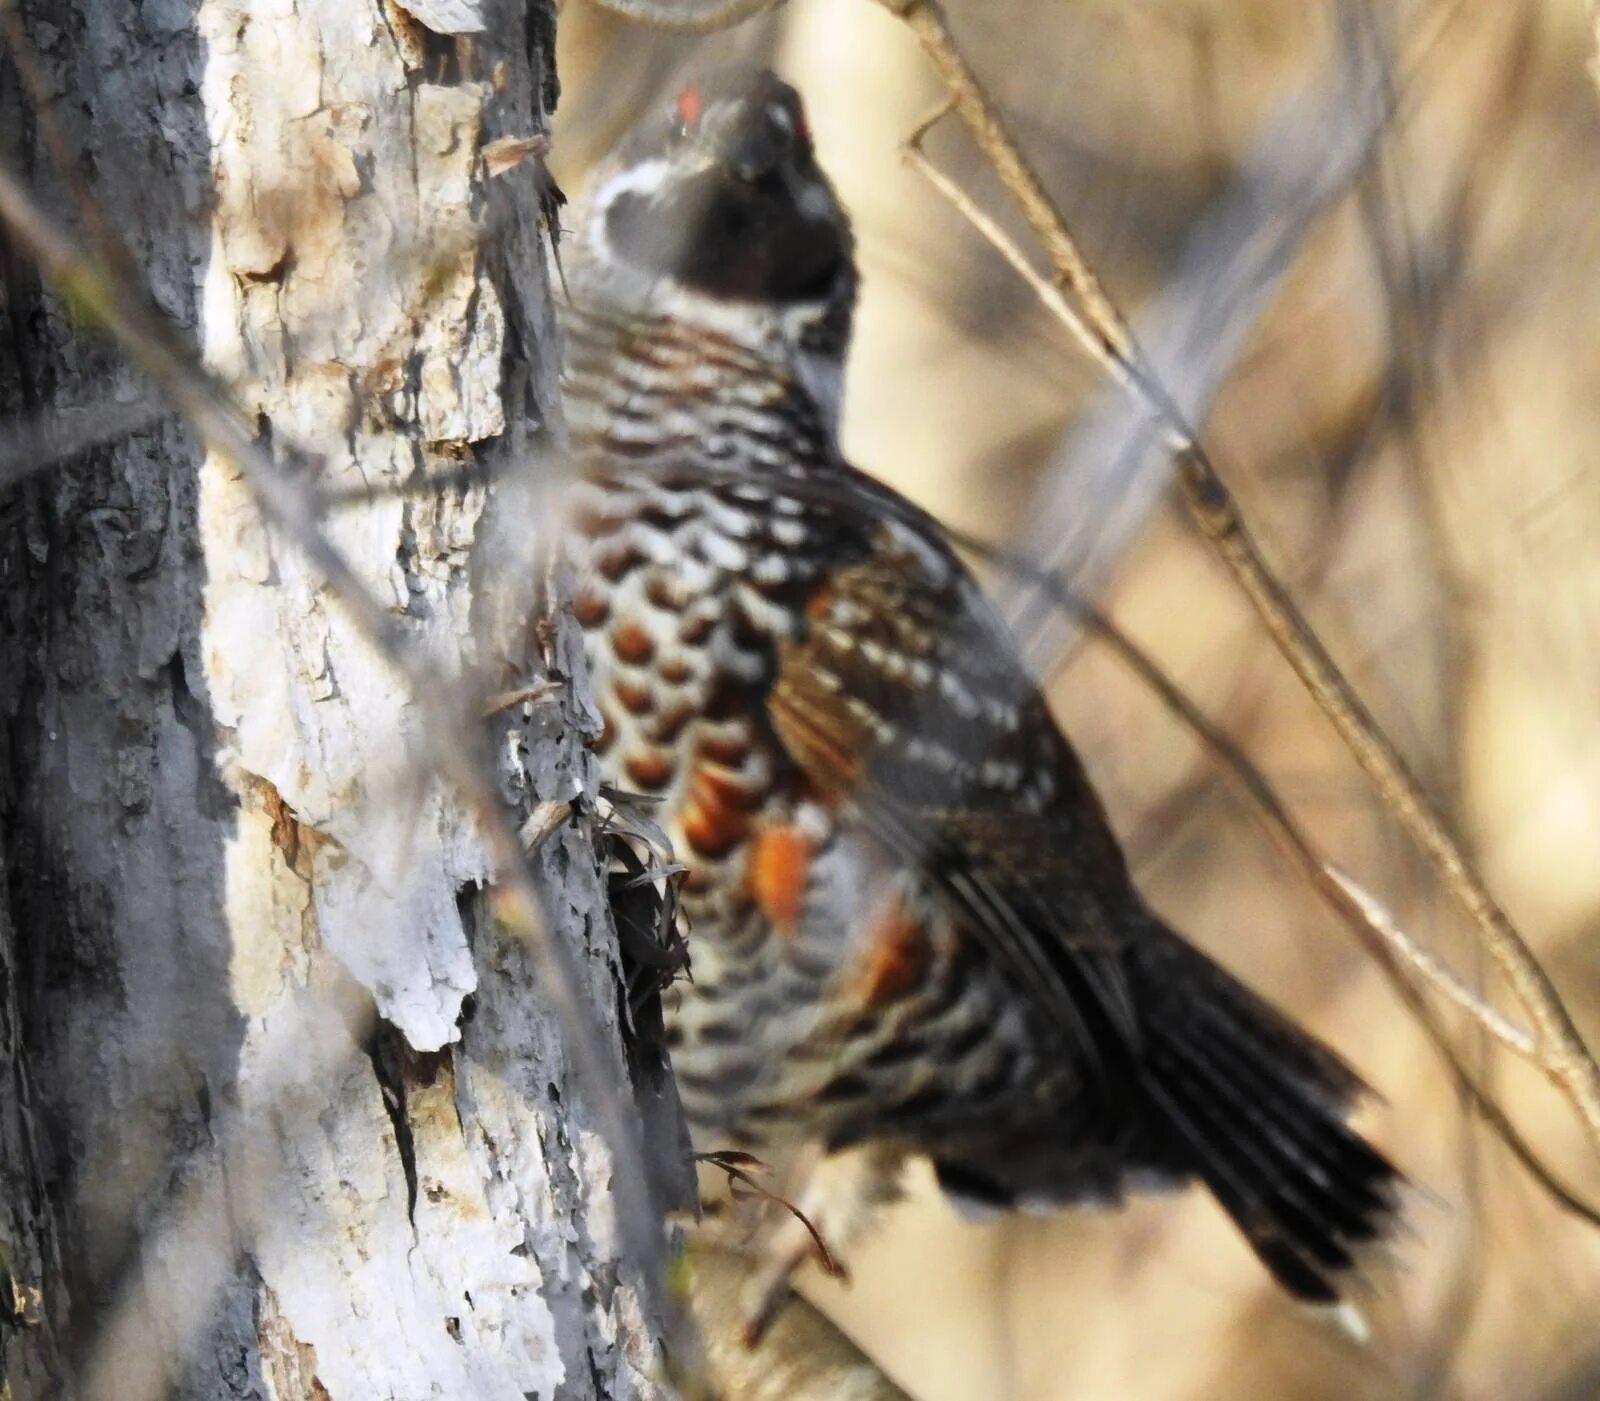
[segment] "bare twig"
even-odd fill
[[[1068,316],[1069,328],[1110,374],[1129,384],[1138,373],[1135,348],[1125,324],[1080,251],[1066,223],[1008,132],[955,44],[941,10],[929,0],[878,0],[886,9],[902,18],[919,40],[945,86],[950,106],[966,123],[1001,181],[1011,194],[1045,252],[1059,284],[1081,306]]]
[[[906,159],[972,226],[1030,287],[1045,307],[1063,322],[1091,355],[1101,356],[1101,343],[1058,286],[1042,275],[1018,245],[986,211],[928,157],[923,147],[926,136],[954,107],[946,101],[920,123],[906,139],[903,148]],[[1102,363],[1115,371],[1117,361],[1106,358]]]
[[[1320,217],[1348,192],[1369,165],[1397,111],[1364,65],[1344,61],[1326,80],[1305,86],[1272,108],[1227,185],[1196,218],[1161,287],[1143,304],[1134,337],[1153,371],[1190,422],[1203,421],[1288,278]],[[1027,554],[1060,570],[1076,587],[1094,595],[1119,565],[1171,484],[1167,452],[1162,450],[1161,427],[1141,401],[1112,380],[1076,420],[1051,462],[1044,487],[1028,508],[1023,546]],[[1004,606],[1031,648],[1041,648],[1045,632],[1033,626],[1032,592],[1023,589]],[[1053,651],[1071,642],[1070,630],[1052,629]]]
[[[675,31],[693,33],[708,33],[739,23],[779,4],[782,0],[680,0],[679,4],[668,0],[593,0],[599,7],[632,20]]]
[[[1194,522],[1254,606],[1266,630],[1368,776],[1384,802],[1429,858],[1442,882],[1472,918],[1482,941],[1534,1024],[1537,1063],[1571,1101],[1600,1152],[1600,1070],[1544,968],[1471,865],[1461,845],[1262,555],[1234,498],[1196,436],[1158,382],[1148,372],[1121,316],[1080,252],[1067,223],[1003,123],[957,45],[942,12],[932,0],[876,0],[910,27],[943,81],[953,105],[1041,243],[1059,285],[1077,305],[1067,324],[1111,372],[1159,416],[1174,455],[1178,479]]]
[[[1537,1045],[1528,1031],[1500,1013],[1405,932],[1382,903],[1354,879],[1330,863],[1324,862],[1319,886],[1325,881],[1339,893],[1338,904],[1348,907],[1351,915],[1379,934],[1383,942],[1419,973],[1426,983],[1441,991],[1467,1012],[1493,1038],[1519,1056],[1537,1063]]]
[[[812,1240],[821,1269],[830,1277],[846,1278],[846,1271],[829,1247],[825,1239],[813,1221],[794,1203],[776,1191],[757,1180],[755,1172],[766,1170],[766,1164],[751,1154],[727,1149],[695,1154],[696,1159],[723,1172],[730,1179],[730,1193],[737,1194],[736,1184],[755,1196],[778,1206],[801,1224]]]
[[[562,690],[562,682],[549,678],[542,678],[529,685],[496,694],[483,703],[482,712],[486,718],[528,703],[536,704],[545,702]]]
[[[324,577],[369,643],[406,680],[428,723],[439,770],[466,797],[492,854],[497,872],[495,915],[529,949],[538,977],[565,1034],[567,1051],[614,1159],[618,1226],[628,1257],[638,1263],[646,1292],[671,1327],[683,1327],[663,1286],[664,1237],[631,1112],[618,1079],[619,1057],[611,1054],[582,988],[570,949],[549,936],[542,895],[526,866],[521,840],[509,818],[479,746],[480,728],[467,719],[478,707],[451,687],[440,686],[439,673],[414,648],[321,528],[319,500],[306,474],[288,468],[260,443],[225,388],[185,351],[174,332],[84,252],[73,238],[50,222],[11,173],[0,167],[0,219],[47,279],[73,300],[85,317],[99,323],[167,396],[210,446],[237,466],[251,486],[261,511]]]
[[[140,401],[132,403],[111,402],[54,411],[0,427],[0,487],[10,486],[34,474],[99,445],[120,440],[161,420],[169,410]]]
[[[536,805],[519,829],[518,835],[525,852],[530,855],[542,848],[571,816],[573,811],[573,804],[568,801],[547,800]]]

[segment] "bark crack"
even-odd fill
[[[414,1051],[399,1031],[388,1022],[378,1019],[365,1048],[377,1080],[385,1109],[390,1121],[407,1190],[407,1220],[415,1230],[419,1185],[415,1137],[408,1110],[407,1061],[423,1054]]]

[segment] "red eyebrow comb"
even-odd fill
[[[699,86],[690,84],[680,91],[677,97],[675,106],[679,118],[686,129],[695,127],[700,121],[704,108],[704,99]]]

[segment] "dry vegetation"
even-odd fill
[[[963,43],[1175,393],[1191,407],[1273,561],[1560,985],[1586,1038],[1600,1034],[1600,745],[1592,678],[1600,647],[1600,498],[1588,463],[1600,438],[1588,329],[1597,311],[1600,101],[1586,67],[1593,34],[1576,4],[1307,5],[1276,0],[1180,0],[1144,5],[971,0],[948,6]],[[1125,1213],[965,1226],[926,1191],[888,1222],[849,1290],[817,1284],[814,1292],[918,1397],[1591,1396],[1600,1386],[1600,1231],[1554,1204],[1465,1104],[1450,1073],[1367,956],[1263,835],[1250,808],[1181,726],[1102,649],[1044,628],[1040,664],[1060,667],[1054,697],[1103,788],[1157,906],[1340,1047],[1379,1091],[1363,1122],[1417,1183],[1408,1238],[1372,1270],[1367,1347],[1285,1307],[1208,1201],[1144,1202]],[[1469,927],[1271,646],[1247,605],[1159,483],[1158,454],[1107,455],[1115,398],[1025,286],[901,157],[901,143],[940,96],[917,45],[891,17],[861,0],[801,0],[710,42],[665,36],[567,6],[560,158],[570,180],[642,103],[709,56],[770,61],[803,86],[825,158],[856,216],[867,283],[847,405],[846,447],[857,461],[962,527],[1036,551],[1062,549],[1079,578],[1266,772],[1322,849],[1384,900],[1412,934],[1514,1013]],[[1458,1014],[1445,1013],[1456,1047],[1552,1169],[1589,1201],[1600,1200],[1600,1168],[1570,1105]],[[999,188],[954,122],[927,147],[986,208],[1006,212]],[[1261,242],[1270,252],[1235,280],[1233,257]],[[1365,54],[1346,99],[1353,31]]]

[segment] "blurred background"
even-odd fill
[[[1594,32],[1579,1],[947,0],[957,32],[1169,386],[1205,433],[1266,548],[1337,657],[1468,841],[1495,891],[1545,959],[1592,1045],[1600,1035],[1600,388],[1600,92],[1589,70]],[[1377,1091],[1360,1122],[1415,1182],[1406,1237],[1371,1271],[1366,1345],[1288,1305],[1202,1194],[981,1226],[962,1223],[922,1178],[857,1259],[848,1289],[810,1277],[805,1288],[917,1398],[1600,1397],[1600,1230],[1555,1205],[1458,1097],[1446,1068],[1347,929],[1314,898],[1225,776],[1115,659],[1008,593],[1154,904],[1234,970],[1335,1044]],[[1408,930],[1509,1010],[1463,925],[1185,520],[1140,423],[1017,278],[901,156],[902,141],[938,100],[938,89],[908,33],[868,0],[800,0],[709,41],[665,36],[569,0],[563,11],[557,173],[570,190],[640,111],[704,63],[771,64],[803,90],[820,151],[855,218],[865,279],[843,425],[847,454],[953,524],[1061,564],[1247,750],[1332,858],[1386,901]],[[1600,1169],[1567,1107],[1541,1079],[1452,1017],[1456,1045],[1553,1169],[1590,1201],[1600,1200]],[[928,152],[986,208],[1007,218],[1000,194],[954,121],[929,138]]]

